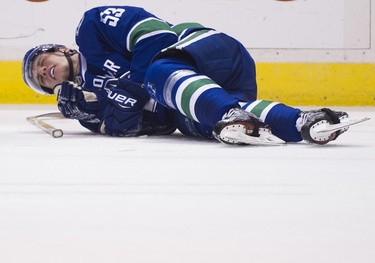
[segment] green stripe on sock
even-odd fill
[[[250,111],[258,117],[262,116],[261,115],[261,114],[266,107],[272,103],[272,101],[268,101],[264,100],[261,101]]]
[[[187,86],[183,92],[181,98],[181,107],[183,111],[186,115],[188,117],[192,117],[190,110],[190,103],[192,95],[201,87],[205,85],[215,83],[215,82],[210,79],[206,78],[202,79],[201,79],[194,81]]]

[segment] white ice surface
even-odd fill
[[[345,108],[353,118],[371,116],[371,120],[352,127],[336,141],[322,147],[303,143],[266,147],[233,147],[218,143],[186,138],[180,134],[164,137],[114,138],[91,134],[71,120],[49,121],[66,132],[62,138],[55,139],[27,122],[25,117],[58,110],[53,106],[11,106],[2,105],[0,112],[0,263],[206,263],[374,263],[375,257],[375,108]]]

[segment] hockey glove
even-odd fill
[[[143,89],[142,85],[131,81],[125,78],[126,79],[119,79],[117,85],[109,91],[107,98],[107,104],[103,114],[103,120],[100,126],[100,132],[114,136],[137,136],[142,128],[142,124],[143,108],[149,99],[148,93]]]
[[[97,105],[97,97],[95,93],[91,92],[83,91],[81,87],[76,84],[75,82],[65,81],[55,87],[54,92],[57,93],[58,108],[63,115],[67,118],[76,119],[82,121],[97,123],[100,120],[96,117],[95,112],[100,109],[94,109],[98,107]]]

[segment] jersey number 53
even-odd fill
[[[109,8],[104,11],[100,13],[101,21],[102,23],[107,24],[113,27],[116,27],[119,20],[119,19],[125,11],[125,9],[119,8]]]

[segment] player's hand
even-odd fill
[[[87,111],[88,103],[96,102],[97,101],[95,93],[83,91],[82,88],[75,83],[70,81],[65,81],[57,85],[54,89],[55,94],[57,94],[58,108],[63,115],[67,118],[75,119],[83,121],[92,122],[99,122],[94,113]]]
[[[133,82],[127,79],[119,79],[115,86],[109,91],[107,98],[107,104],[103,114],[103,119],[100,125],[100,132],[113,136],[137,136],[142,128],[142,122],[143,108],[149,99],[149,95],[143,88],[141,84]]]

